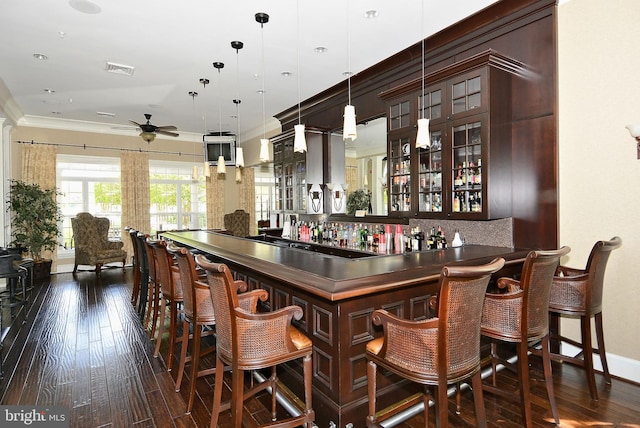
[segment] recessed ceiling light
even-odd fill
[[[49,58],[45,55],[40,53],[35,53],[34,52],[33,57],[39,60],[46,60]]]
[[[101,12],[100,6],[87,0],[70,0],[69,5],[74,9],[80,12],[88,14],[97,14]]]
[[[327,48],[322,46],[319,46],[314,49],[314,51],[317,53],[323,53],[327,52],[328,49]]]
[[[341,74],[346,77],[353,75],[353,72],[347,71],[345,71]]]
[[[378,11],[376,10],[369,10],[365,12],[364,13],[364,17],[368,19],[373,19],[377,17],[378,17]]]
[[[289,71],[283,71],[282,73],[281,71],[281,76],[285,77],[289,77],[293,74]]]
[[[49,88],[45,88],[43,91],[47,93],[51,93],[49,94],[55,93],[55,90]]]

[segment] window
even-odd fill
[[[196,181],[192,180],[192,163],[184,162],[154,161],[150,160],[150,194],[151,234],[161,230],[184,229],[195,229],[206,228],[206,187],[205,182],[200,180]]]
[[[78,212],[89,212],[95,216],[106,217],[110,220],[110,237],[121,239],[122,228],[121,219],[122,211],[120,165],[120,159],[116,157],[57,155],[57,187],[64,194],[59,197],[63,218],[61,245],[70,250],[74,247],[71,220]],[[206,189],[204,181],[192,181],[191,174],[193,163],[184,162],[156,161],[150,160],[150,195],[151,233],[161,230],[175,229],[206,228]]]
[[[121,198],[120,165],[120,158],[62,155],[58,155],[56,168],[57,174],[57,186],[62,194],[58,198],[63,216],[61,245],[66,249],[73,249],[73,237],[71,225],[71,220],[78,212],[89,212],[96,216],[107,217],[111,221],[110,233],[113,238],[121,238],[121,215],[122,211]]]
[[[276,212],[275,204],[277,199],[274,194],[275,190],[275,179],[273,169],[263,166],[255,169],[255,186],[256,208],[256,215],[257,221],[269,221],[271,212]],[[269,225],[272,227],[276,227],[276,225]]]

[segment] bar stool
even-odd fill
[[[188,249],[170,244],[167,247],[168,252],[175,257],[179,268],[181,282],[183,289],[183,298],[184,312],[182,341],[179,366],[176,382],[176,392],[179,392],[184,373],[185,367],[189,362],[191,366],[190,386],[186,413],[190,413],[194,403],[196,384],[199,377],[210,375],[216,372],[216,367],[200,369],[200,359],[216,350],[215,344],[202,350],[202,338],[213,335],[217,332],[213,327],[216,322],[208,284],[199,281],[194,258]],[[187,356],[187,350],[191,339],[191,353]],[[192,326],[192,335],[188,334]]]
[[[441,270],[437,317],[419,321],[406,320],[380,309],[373,313],[374,325],[382,325],[384,335],[369,342],[366,348],[369,410],[367,418],[367,427],[379,427],[384,421],[411,406],[423,402],[425,426],[428,426],[430,386],[435,388],[436,422],[439,427],[448,427],[448,408],[447,385],[472,378],[475,409],[478,427],[486,427],[486,417],[482,394],[480,366],[480,327],[484,298],[491,275],[503,267],[506,260],[500,258],[481,266],[446,266]],[[424,393],[415,394],[408,399],[403,399],[376,414],[377,366],[413,382],[424,385]]]
[[[618,237],[614,237],[607,241],[599,241],[594,244],[584,270],[560,266],[557,271],[558,276],[554,277],[551,289],[549,309],[552,316],[558,316],[579,317],[581,322],[581,343],[560,334],[552,332],[551,339],[570,344],[581,349],[578,354],[571,356],[553,353],[552,357],[584,368],[586,372],[590,393],[592,400],[597,401],[598,395],[593,365],[593,353],[597,353],[601,361],[606,384],[611,385],[611,379],[606,358],[603,328],[602,307],[603,285],[606,266],[611,252],[621,246],[622,240]],[[591,337],[591,317],[595,318],[595,328],[598,348],[593,347]]]
[[[133,274],[134,274],[132,290],[131,302],[135,308],[138,304],[139,295],[140,291],[141,274],[140,261],[139,250],[136,236],[138,232],[135,229],[126,227],[126,230],[129,235],[131,240],[134,253],[133,260]]]
[[[176,343],[180,343],[183,338],[177,338],[178,315],[179,311],[178,305],[182,305],[184,300],[182,284],[180,280],[180,274],[178,266],[174,265],[174,260],[167,250],[165,241],[161,240],[148,240],[148,243],[152,248],[157,265],[157,281],[161,290],[161,294],[159,314],[159,325],[157,330],[156,345],[153,356],[158,357],[160,348],[165,329],[165,318],[168,307],[170,316],[169,325],[169,344],[168,355],[166,364],[168,372],[172,370],[173,361]]]
[[[506,293],[494,294],[486,293],[482,317],[481,334],[491,339],[491,354],[489,358],[493,371],[491,384],[484,383],[483,388],[487,391],[509,398],[513,397],[513,391],[507,391],[497,387],[497,365],[500,363],[508,367],[512,366],[497,354],[497,340],[515,344],[517,356],[517,370],[519,378],[519,392],[523,424],[528,428],[532,427],[531,412],[529,367],[528,362],[528,351],[540,342],[546,387],[551,408],[555,423],[560,424],[554,395],[549,343],[549,297],[552,280],[560,259],[570,251],[570,247],[563,247],[557,250],[543,251],[533,251],[528,254],[523,265],[520,281],[509,278],[500,278],[497,283],[500,289],[507,289]]]
[[[1,293],[4,297],[1,302],[1,307],[7,307],[11,308],[11,317],[15,316],[14,308],[21,306],[26,308],[27,300],[27,291],[26,286],[28,271],[26,267],[19,264],[19,262],[22,258],[20,254],[9,253],[9,254],[0,255],[0,279],[6,279],[6,290]],[[18,297],[19,292],[22,296]]]
[[[246,286],[243,281],[234,281],[228,268],[225,264],[211,263],[202,255],[196,255],[196,263],[206,270],[212,300],[217,316],[216,326],[217,332],[216,373],[211,424],[211,428],[216,428],[220,411],[231,408],[232,426],[238,428],[242,427],[243,402],[248,398],[271,387],[272,420],[267,426],[271,428],[291,428],[303,425],[308,428],[312,427],[315,415],[312,405],[312,342],[291,324],[292,319],[300,320],[304,312],[297,306],[288,306],[272,312],[257,313],[257,300],[267,300],[268,292],[260,289],[238,295],[238,290]],[[300,415],[278,420],[276,412],[276,397],[279,381],[276,375],[276,365],[302,358],[304,391],[304,405],[300,406]],[[268,379],[245,390],[244,379],[244,372],[271,367],[271,375]],[[232,376],[231,385],[231,402],[221,403],[224,365],[231,367]]]
[[[145,318],[144,323],[145,328],[147,328],[151,322],[150,333],[151,338],[155,337],[155,333],[159,312],[160,288],[157,281],[157,262],[152,248],[149,244],[150,235],[146,234],[143,241],[148,265],[148,293]]]
[[[137,256],[139,261],[140,281],[138,304],[138,313],[141,320],[144,320],[148,297],[149,277],[149,264],[144,241],[146,239],[146,235],[140,232],[135,232],[135,243],[137,247]]]

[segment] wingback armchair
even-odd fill
[[[95,266],[96,273],[100,274],[102,265],[114,262],[122,262],[124,267],[127,254],[123,247],[123,242],[119,240],[110,240],[108,236],[110,225],[109,219],[104,217],[95,217],[89,213],[83,212],[77,214],[76,217],[71,219],[75,245],[75,259],[73,272],[76,272],[78,265],[88,265]]]
[[[224,226],[227,231],[234,236],[247,237],[250,233],[249,228],[250,218],[250,214],[241,209],[237,209],[232,213],[224,214]]]

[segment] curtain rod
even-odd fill
[[[16,142],[20,144],[44,145],[51,146],[57,146],[78,148],[87,149],[96,149],[118,151],[138,152],[142,153],[165,154],[169,155],[188,156],[194,156],[198,153],[193,153],[173,152],[142,149],[115,148],[111,147],[106,147],[86,145],[78,145],[59,143],[55,143],[28,141],[23,141],[17,140]]]

